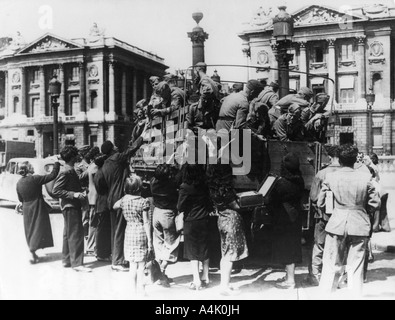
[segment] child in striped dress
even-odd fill
[[[130,265],[130,271],[132,283],[132,289],[134,294],[138,293],[144,295],[145,291],[143,280],[144,276],[144,268],[148,253],[152,250],[152,227],[150,221],[150,204],[148,200],[141,197],[142,179],[137,176],[133,176],[126,179],[125,188],[125,196],[114,205],[114,209],[121,209],[127,223],[127,226],[125,231],[124,250],[125,260],[129,261]]]

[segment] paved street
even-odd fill
[[[28,252],[24,237],[22,216],[15,214],[13,210],[13,206],[2,203],[0,210],[0,299],[44,299],[48,300],[57,299],[131,299],[128,273],[118,273],[111,271],[109,264],[96,262],[94,258],[90,257],[85,258],[86,263],[94,269],[93,273],[89,274],[76,273],[70,269],[64,269],[61,265],[61,248],[63,221],[62,214],[51,214],[51,220],[55,244],[54,248],[44,250],[37,252],[44,262],[32,266],[28,262]],[[229,299],[236,300],[269,300],[304,300],[315,299],[319,297],[317,288],[305,287],[301,284],[307,273],[306,263],[297,268],[297,275],[298,289],[289,291],[279,290],[274,287],[275,280],[285,275],[281,270],[274,270],[249,263],[242,272],[232,277],[233,284],[241,289],[241,295]],[[218,272],[211,274],[212,286],[204,291],[194,292],[188,289],[188,285],[192,278],[189,273],[188,262],[183,261],[169,267],[168,272],[175,282],[169,290],[156,285],[147,286],[148,300],[197,300],[228,299],[218,294],[218,287],[220,276]],[[375,250],[375,262],[369,266],[368,282],[364,289],[364,299],[395,299],[395,253],[386,252]],[[395,244],[395,191],[389,187],[390,195],[389,203],[392,232],[375,234],[373,239],[374,247],[380,250],[386,250]],[[337,299],[352,299],[346,289],[341,289],[333,296]],[[305,251],[304,262],[307,256]]]

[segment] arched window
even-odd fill
[[[13,102],[13,113],[17,113],[19,109],[19,97],[14,97]]]
[[[374,73],[372,78],[373,92],[376,94],[374,95],[382,94],[382,78],[380,73]]]

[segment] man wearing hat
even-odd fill
[[[287,113],[280,116],[273,125],[273,129],[276,137],[281,141],[303,141],[305,137],[305,128],[300,118],[301,118],[302,107],[296,103],[292,103],[288,109]]]
[[[279,100],[276,105],[272,107],[269,111],[269,115],[271,120],[272,125],[282,114],[286,114],[291,104],[295,103],[301,106],[302,110],[310,105],[310,101],[313,96],[313,92],[310,88],[306,87],[301,87],[297,94],[289,94]]]
[[[257,80],[249,80],[244,90],[240,92],[232,94],[224,98],[220,111],[218,121],[216,127],[217,132],[222,129],[229,131],[233,128],[234,129],[243,129],[246,125],[247,120],[247,116],[249,112],[249,105],[252,100],[258,96],[263,89],[263,85]]]
[[[232,91],[235,93],[242,91],[244,86],[243,83],[234,83],[232,87]]]
[[[133,146],[121,153],[118,150],[111,141],[105,141],[101,147],[101,152],[108,156],[100,170],[96,173],[94,180],[98,190],[107,190],[106,194],[107,198],[107,205],[110,210],[111,220],[112,258],[112,269],[115,271],[129,271],[125,266],[124,253],[124,238],[126,225],[126,221],[123,216],[121,210],[114,210],[113,208],[115,203],[124,196],[124,187],[126,179],[128,176],[129,158],[134,155],[138,148]]]
[[[279,85],[275,82],[271,82],[258,96],[256,99],[257,104],[258,103],[262,103],[266,104],[269,109],[276,105],[279,100],[278,92],[279,88]]]
[[[166,82],[170,89],[170,106],[162,109],[158,109],[156,108],[151,111],[151,115],[155,116],[159,115],[163,117],[170,114],[179,109],[183,107],[186,96],[184,91],[176,85],[177,76],[169,73],[170,74],[166,74],[163,78],[165,83]]]
[[[200,97],[199,99],[197,108],[201,110],[205,119],[205,122],[212,123],[212,128],[214,128],[217,120],[217,115],[220,103],[220,99],[219,90],[217,83],[213,80],[206,74],[207,70],[207,65],[203,62],[198,62],[194,68],[195,76],[195,80],[198,84]]]

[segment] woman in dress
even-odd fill
[[[246,239],[244,231],[242,218],[238,212],[239,207],[236,201],[236,193],[233,186],[232,168],[228,165],[220,164],[216,164],[208,166],[207,175],[207,180],[211,199],[218,213],[218,228],[220,233],[222,258],[220,263],[221,275],[221,280],[220,291],[221,295],[228,296],[238,294],[240,291],[230,286],[230,280],[234,262],[239,261],[248,257],[248,251]]]
[[[180,188],[178,204],[178,211],[184,213],[184,258],[190,260],[193,274],[193,281],[190,285],[190,289],[195,290],[199,290],[208,286],[209,282],[209,255],[208,251],[209,231],[209,214],[212,210],[207,186],[205,182],[205,170],[203,165],[195,165],[186,164],[183,168],[183,182]],[[201,279],[199,272],[199,261],[203,266],[203,273]]]
[[[132,283],[132,290],[134,294],[138,293],[144,295],[145,291],[143,279],[144,277],[144,268],[148,253],[152,250],[152,230],[149,217],[150,215],[150,205],[148,200],[141,197],[141,193],[142,181],[140,177],[136,176],[131,177],[126,179],[125,186],[125,196],[114,204],[114,210],[121,209],[127,223],[125,234],[124,250],[125,258],[130,264],[130,271]]]
[[[273,215],[273,231],[274,235],[273,240],[273,262],[276,264],[285,265],[286,271],[286,276],[277,282],[276,287],[283,289],[295,289],[295,265],[302,262],[302,247],[301,243],[302,235],[301,203],[304,187],[304,181],[301,174],[299,158],[294,153],[289,153],[283,159],[281,170],[281,178],[276,183],[270,196],[269,207]]]
[[[30,263],[35,264],[39,262],[39,258],[36,253],[37,250],[46,248],[53,247],[53,238],[49,215],[51,209],[50,205],[45,202],[42,192],[42,186],[54,180],[58,175],[60,168],[60,163],[56,162],[51,173],[43,176],[39,175],[34,175],[34,169],[29,162],[25,162],[20,168],[19,173],[22,177],[18,182],[16,187],[19,200],[22,204],[23,208],[23,214],[25,234],[31,255]]]
[[[155,255],[160,265],[162,274],[160,281],[160,284],[165,287],[170,287],[171,279],[166,276],[166,270],[169,264],[177,262],[179,249],[180,235],[176,229],[175,218],[177,210],[178,194],[178,185],[176,181],[176,173],[173,166],[166,164],[160,164],[156,169],[153,179],[151,181],[151,190],[153,202],[155,208],[153,214],[154,243]]]

